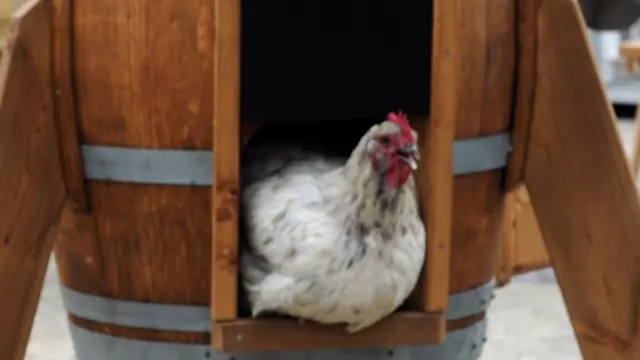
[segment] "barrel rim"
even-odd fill
[[[366,348],[308,350],[288,351],[273,351],[257,353],[242,353],[233,355],[234,360],[252,360],[262,355],[274,356],[278,359],[287,360],[301,360],[329,358],[331,356],[341,360],[355,360],[365,358],[376,359],[381,358],[395,360],[428,359],[433,360],[475,360],[480,357],[486,338],[487,324],[488,320],[485,318],[466,327],[449,332],[445,341],[440,344],[417,346]],[[208,344],[194,344],[151,341],[112,336],[108,334],[91,331],[70,323],[70,330],[77,358],[81,360],[99,359],[104,360],[173,360],[177,359],[186,360],[231,360],[230,354],[213,351]]]

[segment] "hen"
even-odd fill
[[[279,313],[327,324],[346,323],[348,332],[356,332],[373,324],[391,313],[404,302],[415,286],[424,260],[426,236],[420,214],[413,174],[418,164],[417,134],[411,128],[405,115],[390,113],[387,120],[371,127],[361,139],[349,158],[332,158],[319,154],[280,148],[280,154],[288,154],[288,159],[273,157],[243,170],[250,177],[260,173],[269,175],[242,188],[242,207],[248,248],[241,254],[241,273],[253,316],[265,313]]]

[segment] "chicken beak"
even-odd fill
[[[418,163],[416,159],[412,156],[400,155],[398,155],[399,159],[409,165],[409,166],[412,170],[413,171],[417,170],[418,166]]]
[[[417,170],[418,166],[419,153],[417,147],[413,145],[409,147],[404,151],[398,151],[397,155],[399,159],[407,164],[413,171]]]

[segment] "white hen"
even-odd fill
[[[281,161],[257,165],[261,171],[272,171],[268,177],[244,187],[242,194],[242,204],[249,248],[242,253],[241,272],[253,316],[270,311],[324,323],[346,323],[348,332],[356,332],[371,325],[391,313],[404,302],[415,286],[424,261],[426,236],[421,218],[412,171],[417,167],[416,135],[403,114],[389,114],[388,120],[370,128],[345,163],[345,159],[330,159],[319,154],[288,153],[298,158],[285,164]]]

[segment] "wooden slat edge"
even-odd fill
[[[409,346],[431,344],[436,344],[443,341],[446,333],[446,318],[444,314],[428,314],[416,312],[395,313],[371,327],[353,334],[346,333],[344,325],[324,325],[312,323],[301,323],[295,320],[281,319],[245,319],[227,323],[214,323],[212,331],[212,340],[214,348],[218,351],[233,353],[252,351],[302,350],[337,348],[357,348],[395,346]]]
[[[79,136],[75,104],[75,91],[73,85],[72,50],[71,38],[72,34],[72,0],[52,0],[52,24],[51,35],[52,59],[51,63],[52,71],[53,111],[57,126],[62,167],[69,198],[76,203],[80,211],[87,211],[87,200],[83,167],[79,147]]]
[[[0,360],[22,360],[25,354],[47,266],[57,230],[60,212],[66,195],[59,157],[56,131],[53,119],[50,86],[50,4],[44,0],[32,0],[24,3],[14,14],[7,47],[0,63],[0,189],[0,274]]]
[[[510,156],[507,170],[506,189],[511,191],[523,181],[527,151],[533,115],[533,105],[535,101],[537,36],[537,14],[540,4],[539,0],[516,0],[517,10],[516,17],[518,59],[517,64],[517,80],[515,84],[515,99],[514,118],[512,126],[512,142],[513,150]]]
[[[237,303],[238,273],[237,269],[238,249],[239,192],[240,118],[240,0],[214,0],[214,97],[213,101],[214,111],[213,137],[216,148],[214,152],[214,184],[212,188],[212,232],[213,236],[212,257],[212,292],[211,296],[212,316],[214,321],[233,320],[237,317]]]
[[[457,11],[458,1],[436,0],[434,4],[433,18],[434,30],[432,59],[431,110],[429,121],[424,123],[425,128],[419,129],[421,134],[420,145],[422,153],[420,167],[428,173],[426,191],[421,191],[421,203],[427,205],[422,208],[427,228],[427,241],[424,295],[424,312],[439,312],[446,311],[448,303],[450,271],[453,200],[453,149],[457,112],[457,84],[454,79],[458,76],[460,55],[458,50],[457,27]]]

